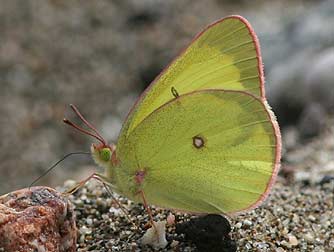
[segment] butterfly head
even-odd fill
[[[103,167],[108,169],[111,166],[116,165],[117,162],[116,155],[115,149],[116,151],[116,146],[112,144],[113,145],[103,144],[105,143],[101,143],[99,144],[92,144],[91,147],[91,153],[94,160],[97,164]]]
[[[88,128],[88,130],[81,127],[65,118],[63,121],[77,130],[98,140],[100,142],[97,144],[91,144],[91,153],[93,158],[96,163],[106,169],[108,174],[111,167],[117,165],[116,152],[115,154],[116,146],[113,144],[108,144],[107,142],[96,129],[95,127],[86,120],[75,106],[71,104],[70,107],[74,112]]]

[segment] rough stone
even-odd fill
[[[73,210],[72,204],[59,193],[53,189],[46,187],[31,187],[33,188],[15,191],[0,197],[0,251],[13,252],[41,251],[46,252],[72,252],[76,251],[76,231],[75,216]]]

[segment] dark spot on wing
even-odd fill
[[[172,86],[171,89],[171,91],[174,97],[177,98],[179,97],[179,94],[176,89]]]
[[[205,146],[205,141],[203,137],[198,135],[196,136],[194,136],[193,139],[193,144],[195,148],[199,149]]]

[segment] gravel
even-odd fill
[[[286,186],[279,182],[275,186],[269,198],[261,207],[236,217],[229,218],[232,228],[231,238],[237,243],[238,251],[325,251],[334,251],[334,217],[333,213],[334,185],[334,180],[325,184],[313,186],[303,186],[299,184],[291,186]],[[141,204],[136,204],[122,197],[115,195],[124,208],[128,210],[130,220],[109,197],[102,186],[91,181],[88,185],[70,197],[76,208],[78,230],[78,251],[155,251],[149,247],[140,245],[140,239],[148,228],[149,217]],[[174,226],[167,226],[167,233],[168,246],[161,251],[193,251],[196,247],[189,242],[185,241],[184,237],[176,234]],[[171,211],[152,207],[152,212],[155,220],[165,220]],[[196,217],[186,214],[174,212],[177,223],[185,221]]]

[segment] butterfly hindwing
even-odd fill
[[[277,124],[267,105],[261,99],[242,91],[206,90],[201,90],[178,96],[162,106],[143,120],[131,133],[126,139],[122,138],[117,151],[117,155],[121,162],[122,173],[118,174],[120,180],[132,179],[137,169],[143,169],[145,173],[142,188],[150,204],[192,212],[215,213],[234,213],[255,206],[267,193],[277,172],[279,159],[279,132]],[[120,191],[128,191],[127,184],[123,183],[120,187]]]

